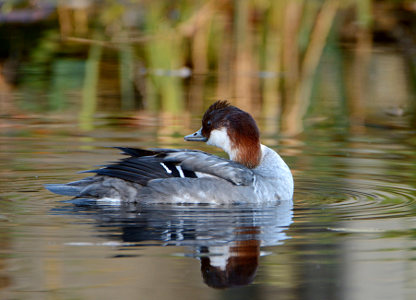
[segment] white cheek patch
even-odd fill
[[[208,145],[212,145],[221,148],[226,152],[227,152],[231,159],[233,159],[235,154],[234,152],[235,152],[232,148],[230,139],[227,133],[227,132],[226,128],[222,127],[223,128],[212,130],[210,136],[210,137],[207,142]]]
[[[211,131],[210,137],[207,142],[208,145],[212,145],[223,149],[226,151],[231,148],[230,144],[230,140],[228,136],[227,132],[225,128],[219,128],[221,129],[216,129]]]

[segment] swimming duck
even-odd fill
[[[199,141],[221,148],[229,155],[229,160],[199,150],[179,149],[142,149],[118,147],[127,157],[98,169],[87,171],[96,175],[66,184],[50,184],[45,187],[55,193],[79,198],[112,199],[129,202],[150,203],[226,204],[241,203],[265,203],[292,199],[294,186],[292,174],[288,166],[274,150],[260,143],[260,133],[255,121],[250,114],[224,101],[217,101],[210,106],[202,118],[202,127],[194,133],[184,137],[186,141]]]

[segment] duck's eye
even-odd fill
[[[212,124],[211,120],[210,120],[208,121],[207,122],[207,126],[209,126],[209,128]]]

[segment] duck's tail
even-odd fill
[[[71,196],[77,198],[87,198],[91,199],[110,198],[126,199],[126,201],[131,202],[136,201],[137,194],[142,186],[136,183],[126,181],[116,178],[105,176],[91,176],[93,177],[88,177],[81,180],[64,184],[49,184],[45,185],[45,188],[54,193],[66,196]]]
[[[82,188],[78,186],[73,186],[66,184],[47,184],[46,183],[45,188],[52,192],[60,195],[71,196],[75,197],[81,194]]]
[[[83,196],[87,187],[97,182],[98,177],[88,177],[81,180],[68,183],[64,184],[47,184],[46,183],[45,188],[52,192],[60,195],[71,196],[76,197]]]

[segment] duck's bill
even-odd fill
[[[206,142],[207,140],[207,138],[202,135],[202,128],[200,129],[194,133],[186,136],[183,138],[187,141],[199,141]]]

